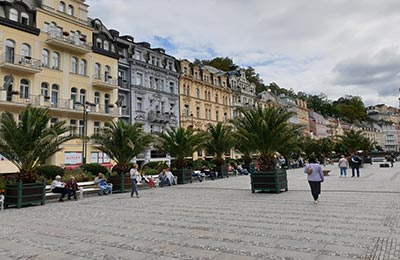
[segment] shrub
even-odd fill
[[[147,175],[158,175],[161,171],[162,170],[158,171],[157,169],[147,168],[143,170],[144,174]]]
[[[63,176],[65,172],[64,173],[64,169],[58,166],[54,165],[40,165],[36,170],[37,175],[40,176],[45,177],[43,178],[52,180],[58,175]]]
[[[94,175],[95,175],[99,174],[97,173],[108,174],[108,169],[105,167],[98,164],[87,164],[83,165],[79,168],[82,168],[85,172],[90,173]]]
[[[146,172],[148,169],[152,169],[156,170],[157,174],[159,173],[165,168],[169,166],[165,163],[167,162],[161,161],[163,162],[149,162],[145,164],[142,168],[142,170]],[[155,175],[153,174],[148,174],[151,175]]]

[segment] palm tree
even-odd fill
[[[363,134],[362,130],[358,130],[356,131],[352,129],[351,130],[347,132],[346,131],[344,135],[340,136],[339,137],[339,141],[345,148],[349,153],[353,153],[359,150],[363,150],[368,151],[372,149],[374,145],[374,142],[373,142]]]
[[[20,113],[20,122],[16,121],[11,113],[4,113],[1,118],[0,135],[0,153],[10,160],[19,170],[17,179],[25,183],[31,183],[36,182],[37,176],[35,172],[38,166],[52,155],[61,150],[60,145],[69,140],[75,137],[65,134],[69,132],[69,127],[65,127],[65,121],[59,121],[49,126],[50,117],[49,114],[49,109],[36,108],[29,105]]]
[[[95,143],[99,145],[99,149],[108,155],[116,162],[116,169],[119,174],[129,172],[129,164],[132,159],[147,149],[151,143],[151,136],[143,131],[141,123],[129,124],[122,121],[114,122],[110,121],[105,123],[105,127],[100,130],[99,134],[92,136],[95,141]]]
[[[174,163],[175,168],[180,169],[184,168],[186,166],[186,162],[185,158],[192,156],[194,152],[198,151],[204,144],[206,139],[206,135],[204,132],[191,129],[192,128],[187,129],[181,127],[177,128],[168,129],[164,132],[159,134],[156,142],[156,146],[161,150],[169,154],[175,158]]]
[[[205,144],[205,148],[208,154],[214,155],[214,161],[217,166],[223,165],[225,161],[224,159],[224,155],[230,152],[231,148],[235,145],[235,140],[233,137],[232,127],[228,125],[224,125],[220,122],[215,125],[210,124],[207,131],[209,136]]]
[[[276,152],[288,151],[290,147],[295,147],[297,138],[299,134],[299,130],[287,122],[293,114],[284,110],[283,108],[273,107],[269,107],[264,109],[259,108],[255,110],[246,110],[242,112],[243,116],[233,121],[237,129],[236,135],[238,139],[237,142],[253,152],[258,154],[259,167],[260,171],[267,171],[274,170],[277,164],[275,156]]]

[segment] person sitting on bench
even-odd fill
[[[98,173],[98,176],[95,178],[94,183],[97,184],[100,189],[98,193],[98,195],[106,195],[111,193],[111,189],[112,187],[111,185],[107,183],[107,181],[104,177],[102,173]]]
[[[65,187],[65,183],[63,182],[61,182],[61,177],[62,176],[58,175],[54,178],[56,179],[51,183],[51,191],[54,193],[61,193],[59,200],[61,202],[65,201],[63,200],[66,194],[67,196],[68,194],[68,200],[72,199],[71,198],[71,194],[70,190]]]

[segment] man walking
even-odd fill
[[[357,173],[357,177],[360,177],[360,174],[359,169],[361,165],[361,158],[357,155],[353,153],[354,154],[351,154],[350,162],[350,166],[352,169],[352,177],[355,177],[355,172]]]

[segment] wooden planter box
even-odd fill
[[[216,169],[218,173],[218,178],[225,178],[223,177],[227,178],[229,177],[228,173],[228,169],[227,165],[219,165],[221,166],[216,166]]]
[[[251,182],[251,188],[253,194],[256,190],[258,190],[279,193],[282,191],[288,191],[288,186],[286,169],[276,169],[278,170],[268,172],[264,172],[256,171],[250,174]]]
[[[37,204],[44,205],[45,203],[45,190],[46,184],[44,181],[41,183],[22,183],[21,181],[17,183],[6,184],[5,195],[5,201],[4,205],[7,209],[8,206],[15,206],[18,208],[25,206]]]
[[[178,177],[178,181],[177,179],[178,184],[181,184],[192,183],[192,170],[190,169],[177,169],[172,171],[173,175]]]
[[[108,179],[109,182],[113,184],[113,193],[122,193],[126,192],[131,191],[131,180],[129,175],[121,174],[120,175],[114,176],[110,176]]]

